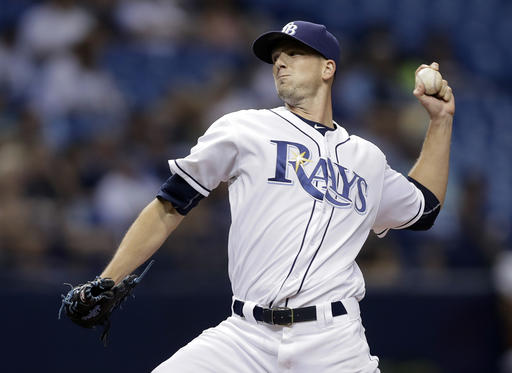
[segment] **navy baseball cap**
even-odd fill
[[[285,25],[281,31],[270,31],[259,36],[253,43],[253,51],[257,57],[267,63],[272,64],[272,52],[277,43],[283,40],[294,40],[312,48],[324,57],[333,60],[338,64],[340,52],[339,43],[335,36],[328,31],[324,25],[303,21],[292,21]]]

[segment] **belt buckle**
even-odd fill
[[[294,322],[294,313],[292,308],[286,307],[275,307],[270,309],[271,313],[271,317],[272,325],[278,325],[287,326],[291,326]],[[290,311],[290,321],[286,323],[275,323],[274,320],[274,311]]]

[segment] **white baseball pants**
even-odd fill
[[[245,318],[234,314],[215,327],[205,331],[153,370],[153,373],[169,373],[173,372],[188,373],[273,373],[282,372],[305,373],[380,373],[377,357],[371,356],[361,321],[358,302],[354,299],[341,300],[349,314],[332,317],[330,302],[317,306],[317,321],[296,323],[291,326],[277,326],[255,321],[251,314],[254,303],[246,302],[243,311]]]

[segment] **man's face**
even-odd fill
[[[272,52],[273,70],[273,74],[278,95],[284,102],[292,106],[296,106],[304,99],[315,95],[322,82],[322,71],[326,60],[314,50],[298,42],[285,40],[277,45]]]

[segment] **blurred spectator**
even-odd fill
[[[422,237],[408,232],[390,232],[383,241],[370,237],[358,258],[369,287],[400,289],[430,283],[445,291],[454,275],[461,274],[464,284],[487,278],[492,267],[503,321],[505,342],[502,373],[512,373],[512,187],[511,150],[512,85],[510,36],[512,32],[512,3],[506,1],[422,0],[394,2],[390,0],[326,1],[315,5],[307,1],[283,2],[267,0],[22,0],[0,0],[0,239],[0,270],[37,282],[62,282],[61,272],[89,271],[96,274],[113,252],[121,236],[141,208],[154,197],[160,185],[169,175],[167,160],[184,156],[212,121],[227,113],[241,109],[280,106],[269,65],[259,63],[251,54],[251,43],[261,30],[282,25],[292,19],[306,19],[337,28],[342,54],[333,91],[335,120],[351,133],[371,140],[383,150],[392,168],[407,174],[418,155],[428,119],[412,95],[414,71],[420,63],[440,62],[442,72],[454,90],[456,101],[448,196],[434,228]],[[189,215],[162,250],[174,273],[198,271],[208,278],[225,278],[227,235],[230,219],[224,184]]]
[[[236,12],[236,10],[220,2],[214,5],[210,4],[200,13],[196,31],[202,42],[206,45],[224,50],[232,50],[247,49],[247,36],[248,30],[242,14]]]
[[[494,282],[498,292],[499,298],[499,308],[503,322],[504,328],[503,332],[505,344],[505,350],[500,363],[501,367],[500,373],[508,373],[512,372],[512,252],[509,247],[498,254],[494,263],[493,272]]]
[[[448,272],[452,268],[486,268],[496,254],[510,243],[509,222],[512,217],[512,199],[507,191],[512,185],[509,120],[512,104],[509,73],[500,62],[510,54],[506,47],[509,7],[496,0],[484,7],[473,1],[466,9],[481,21],[459,16],[463,1],[428,3],[423,0],[389,10],[390,1],[339,2],[327,0],[324,7],[312,7],[306,2],[283,3],[263,1],[96,0],[91,1],[51,0],[33,3],[24,13],[11,12],[2,19],[10,20],[0,30],[0,142],[4,180],[6,207],[0,211],[4,219],[14,218],[1,229],[1,247],[26,247],[16,253],[34,252],[40,267],[61,260],[73,260],[76,268],[89,266],[112,252],[119,237],[143,203],[153,197],[160,183],[170,175],[166,160],[185,155],[206,127],[225,113],[246,108],[279,106],[270,67],[251,57],[251,42],[265,24],[277,25],[276,19],[305,18],[320,22],[336,22],[342,42],[342,55],[334,90],[335,119],[351,133],[373,140],[386,154],[391,166],[406,174],[417,156],[428,120],[411,94],[416,66],[438,60],[457,97],[450,181],[447,201],[433,230],[428,232],[430,247],[414,241],[406,234],[393,233],[384,241],[370,241],[361,255],[362,266],[381,275],[394,287],[408,267]],[[208,199],[188,224],[200,226],[201,232],[194,240],[186,239],[186,225],[181,239],[186,249],[199,252],[209,236],[219,238],[218,253],[223,243],[219,229],[227,229],[229,218],[222,193]],[[496,38],[490,60],[475,55],[495,32]],[[474,35],[492,20],[491,14],[497,16],[496,28],[482,32],[473,46],[463,32]],[[185,267],[196,259],[190,252],[175,255],[174,261]],[[2,254],[3,263],[16,262],[22,257],[7,248]],[[22,235],[26,229],[33,229],[38,245]],[[31,207],[39,220],[33,222],[23,210]],[[465,179],[467,174],[478,175],[489,183]],[[436,11],[440,18],[426,16]]]
[[[105,174],[95,189],[94,197],[94,206],[99,218],[99,224],[115,233],[116,238],[121,238],[127,228],[136,217],[141,210],[155,197],[160,185],[163,182],[147,174],[144,169],[140,167],[139,162],[126,154],[119,162],[119,166]]]
[[[457,234],[453,234],[451,238],[451,244],[447,253],[450,267],[455,268],[461,267],[466,268],[490,267],[493,259],[499,251],[499,242],[489,229],[489,226],[485,223],[486,217],[486,210],[485,206],[488,193],[487,183],[485,179],[477,174],[466,176],[462,186],[460,198],[458,219],[460,228]]]
[[[122,125],[126,109],[122,95],[115,83],[108,73],[99,69],[98,64],[98,55],[102,47],[103,40],[101,30],[95,30],[78,43],[72,46],[69,53],[62,53],[48,60],[40,70],[37,78],[32,83],[32,89],[29,94],[28,103],[33,110],[42,118],[45,128],[45,136],[49,145],[59,148],[67,143],[84,139],[102,134],[114,132],[119,129]]]
[[[16,99],[21,99],[31,80],[35,71],[32,62],[16,48],[16,28],[11,26],[7,28],[0,33],[0,91],[5,92],[10,102]]]
[[[36,60],[64,52],[80,41],[84,40],[93,28],[95,24],[95,18],[83,8],[77,5],[77,1],[73,0],[53,0],[44,2],[29,9],[22,17],[19,24],[19,33],[18,46],[23,53]]]
[[[187,27],[191,27],[191,23],[187,14],[179,5],[177,1],[171,0],[123,0],[118,2],[115,12],[115,17],[121,29],[131,38],[137,41],[151,43],[152,41],[161,42],[172,41],[180,38]]]

